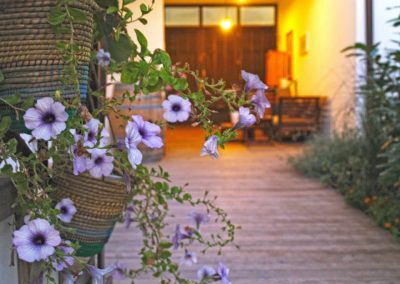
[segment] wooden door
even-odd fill
[[[173,62],[185,62],[189,63],[192,69],[206,72],[208,78],[218,79],[223,78],[227,83],[227,89],[233,84],[241,82],[240,72],[242,69],[254,73],[259,74],[260,78],[265,78],[265,52],[276,48],[276,27],[242,27],[236,26],[227,32],[223,31],[218,27],[204,27],[188,28],[184,27],[174,28],[170,27],[166,28],[166,42],[167,50],[171,55]]]

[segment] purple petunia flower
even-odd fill
[[[27,214],[29,215],[25,215],[24,218],[24,224],[28,224],[31,220],[31,215]]]
[[[68,245],[70,245],[70,241],[66,241],[66,245],[68,246],[63,245],[59,246],[59,250],[60,249],[63,251],[64,255],[62,259],[58,259],[55,257],[53,257],[52,265],[55,270],[59,272],[63,270],[68,267],[73,265],[75,261],[74,262],[74,258],[71,256],[74,252],[74,249]]]
[[[245,92],[249,92],[251,90],[263,90],[267,89],[267,87],[260,79],[258,75],[246,72],[247,71],[242,70],[241,73],[242,77],[245,81],[246,82],[245,87]]]
[[[257,90],[255,95],[252,98],[252,102],[255,108],[255,110],[259,117],[262,118],[264,117],[265,109],[271,107],[271,105],[270,103],[264,94],[264,90]]]
[[[140,143],[142,139],[137,127],[136,123],[129,120],[125,129],[126,134],[125,141],[125,145],[127,149],[136,149],[137,147]]]
[[[197,276],[199,281],[200,281],[211,278],[212,277],[216,274],[216,272],[214,268],[210,266],[206,265],[202,266],[197,272]]]
[[[64,271],[62,274],[64,279],[63,284],[75,284],[76,281],[80,274],[82,274],[82,272],[78,275],[74,275],[68,271]]]
[[[130,205],[128,205],[124,214],[124,220],[125,228],[128,230],[131,224],[134,220],[132,217],[132,215],[134,212],[134,207],[131,203]]]
[[[181,265],[192,266],[192,265],[197,263],[197,257],[195,253],[191,252],[189,252],[186,248],[185,251],[184,255],[181,260]]]
[[[104,282],[104,277],[114,272],[116,268],[115,267],[114,265],[106,267],[107,268],[101,269],[100,269],[94,266],[87,264],[86,267],[92,278],[92,283],[95,284],[103,284]]]
[[[175,233],[172,239],[173,248],[176,249],[179,247],[180,243],[180,242],[183,238],[183,235],[180,228],[180,225],[177,225],[176,228]]]
[[[70,223],[73,217],[77,211],[76,207],[74,205],[73,201],[69,198],[64,198],[66,199],[62,199],[55,207],[56,209],[60,210],[60,214],[56,216],[63,222],[66,223]]]
[[[99,65],[103,67],[107,67],[110,64],[111,60],[111,56],[109,52],[105,52],[104,49],[100,49],[97,53],[96,57],[98,62],[98,66]]]
[[[215,159],[218,158],[219,154],[218,153],[218,137],[214,135],[211,135],[204,144],[202,149],[201,152],[201,156],[209,155],[213,158]]]
[[[167,100],[164,100],[162,104],[163,108],[164,108],[165,112],[163,116],[165,120],[172,123],[179,122],[183,122],[187,120],[189,118],[191,110],[191,104],[189,100],[181,97],[177,95],[170,95]]]
[[[42,139],[47,141],[55,137],[63,131],[66,127],[66,122],[68,118],[68,114],[65,111],[65,107],[59,102],[55,102],[51,97],[45,97],[37,100],[34,108],[28,109],[24,115],[25,126],[32,131],[32,135],[37,139]]]
[[[87,158],[83,155],[81,156],[75,156],[73,160],[73,173],[74,175],[78,175],[81,173],[85,172],[88,169],[86,168]]]
[[[229,273],[229,268],[228,268],[223,264],[225,263],[220,262],[217,271],[217,273],[220,278],[221,281],[225,284],[231,284],[231,283],[228,277]]]
[[[91,157],[86,160],[86,167],[89,171],[90,175],[96,178],[100,178],[103,176],[107,176],[111,175],[113,168],[113,162],[114,158],[111,156],[107,155],[107,151],[103,149],[93,149],[91,150],[90,151]]]
[[[210,216],[210,215],[204,213],[192,212],[188,215],[189,220],[197,227],[195,228],[199,229],[200,227],[200,225],[205,225],[209,223],[211,219]]]
[[[25,133],[21,133],[19,134],[22,139],[23,139],[25,143],[29,148],[32,153],[37,153],[38,151],[38,141],[33,138],[33,136]]]
[[[141,152],[137,149],[138,144],[142,141],[142,138],[136,125],[135,122],[129,121],[125,129],[126,134],[125,141],[125,145],[127,149],[128,155],[128,159],[133,169],[134,168],[135,169],[137,165],[139,165],[142,161],[143,156]]]
[[[36,220],[29,221],[28,224],[24,225],[18,230],[13,233],[13,243],[16,248],[19,258],[27,262],[31,263],[35,261],[44,260],[55,253],[55,247],[61,243],[60,233],[46,220],[42,219],[34,219]]]
[[[87,170],[86,165],[86,161],[87,157],[84,155],[79,155],[79,143],[83,143],[80,141],[83,141],[83,136],[78,134],[76,134],[76,130],[75,129],[71,129],[70,131],[74,137],[75,145],[71,146],[71,151],[73,155],[73,174],[75,175],[79,175],[79,174],[84,172]]]
[[[239,122],[235,125],[235,129],[239,129],[245,127],[249,127],[253,125],[256,121],[256,117],[252,114],[250,113],[250,109],[245,107],[240,107],[239,110]]]
[[[89,147],[95,147],[99,141],[99,145],[101,147],[107,146],[109,137],[110,136],[108,131],[104,127],[101,131],[100,136],[100,142],[99,140],[98,142],[99,129],[101,124],[99,120],[92,118],[91,120],[86,123],[85,127],[87,131],[84,136],[84,146]]]
[[[115,280],[122,280],[126,279],[127,267],[122,263],[118,261],[114,264],[114,266],[115,270],[112,273],[112,278]]]
[[[0,164],[0,169],[4,168],[7,165],[11,166],[13,173],[20,171],[20,166],[19,162],[11,158],[7,158],[7,159],[1,161]]]
[[[142,153],[137,149],[128,149],[128,159],[133,169],[136,169],[137,165],[141,164],[143,157]]]
[[[143,142],[147,147],[152,148],[160,148],[164,145],[162,140],[159,136],[161,132],[161,128],[157,125],[144,120],[142,116],[138,115],[133,115],[132,117],[133,121],[133,125],[137,130],[139,133],[141,138],[141,142]]]
[[[193,236],[194,232],[192,228],[188,227],[186,227],[182,230],[179,224],[176,227],[175,233],[172,239],[173,248],[176,249],[179,247],[181,241],[185,239],[189,239]]]

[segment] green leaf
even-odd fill
[[[173,244],[170,242],[160,242],[159,245],[161,248],[167,249],[171,247],[172,247]]]
[[[139,18],[138,20],[144,25],[145,25],[149,22],[144,18]]]
[[[7,143],[8,149],[12,154],[15,154],[17,152],[17,148],[18,142],[15,138],[10,139]]]
[[[171,193],[174,195],[176,195],[182,192],[182,191],[179,187],[175,186],[171,188]]]
[[[51,25],[55,26],[59,25],[64,22],[65,19],[67,14],[65,13],[67,12],[62,11],[60,7],[53,7],[55,8],[51,9],[48,17],[48,21],[50,24]]]
[[[187,89],[188,87],[188,83],[186,79],[184,78],[177,78],[174,83],[173,86],[174,89],[178,91],[182,91]]]
[[[139,69],[136,62],[128,62],[127,64],[123,66],[121,74],[121,80],[123,83],[132,84],[137,82],[138,81]]]
[[[0,83],[4,81],[5,79],[3,72],[0,70]]]
[[[141,47],[141,54],[144,55],[147,51],[148,43],[146,38],[142,32],[136,29],[135,30],[136,36],[139,43]]]
[[[123,6],[125,6],[136,1],[137,0],[123,0]]]
[[[189,193],[185,193],[183,196],[183,200],[191,200],[192,198],[192,197]]]
[[[106,45],[110,53],[112,58],[117,62],[121,62],[126,61],[132,56],[132,57],[136,56],[135,51],[135,46],[131,39],[125,34],[120,34],[119,40],[118,41],[113,38],[107,38],[105,39],[106,43]]]
[[[161,251],[160,256],[162,258],[168,258],[172,256],[171,252],[167,250],[163,250],[165,251]]]
[[[21,98],[20,94],[15,94],[13,95],[2,99],[5,101],[9,104],[14,106],[15,105],[21,102]]]
[[[124,20],[128,20],[133,16],[133,12],[129,9],[125,7],[124,7],[121,9],[125,12],[124,19]]]
[[[112,6],[110,7],[108,7],[106,11],[107,14],[112,14],[118,12],[118,7]]]
[[[143,15],[147,14],[149,11],[148,7],[143,3],[140,5],[140,9]]]
[[[10,117],[8,116],[6,116],[2,118],[0,122],[0,138],[4,136],[7,131],[8,131],[11,124],[11,120],[12,121]]]
[[[27,97],[22,100],[22,108],[27,109],[28,109],[34,106],[35,102],[35,98],[30,96],[31,97]]]
[[[85,23],[87,21],[87,17],[83,10],[76,8],[74,8],[68,7],[68,10],[73,19],[74,22],[77,23]]]
[[[13,167],[11,165],[7,164],[5,164],[0,170],[1,173],[7,175],[11,175],[13,172]]]
[[[169,84],[173,84],[175,78],[164,68],[161,68],[159,75],[164,81],[164,83]]]
[[[168,53],[160,49],[157,49],[154,54],[153,59],[153,63],[156,64],[162,64],[165,68],[169,69],[172,65],[172,62],[170,57]]]
[[[156,86],[159,82],[159,80],[158,71],[154,70],[148,74],[148,84],[151,88],[152,87]]]
[[[118,0],[96,0],[96,3],[100,6],[104,8],[106,8],[112,6],[118,6]]]

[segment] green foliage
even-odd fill
[[[347,133],[329,138],[317,138],[311,142],[302,156],[292,159],[292,163],[298,170],[311,177],[318,178],[326,184],[339,190],[350,203],[362,209],[380,225],[389,230],[396,236],[400,236],[400,79],[400,42],[397,42],[399,48],[382,53],[379,49],[379,43],[369,47],[362,43],[358,43],[343,50],[350,56],[355,56],[367,66],[366,71],[360,79],[361,83],[359,93],[364,102],[364,111],[362,115],[362,129],[357,132]],[[391,22],[396,26],[400,21],[400,16]]]
[[[0,138],[2,138],[9,129],[9,128],[11,124],[11,118],[7,116],[6,116],[2,118],[0,122]]]
[[[149,5],[138,5],[138,12],[126,7],[135,0],[123,0],[121,6],[118,0],[96,0],[101,9],[95,12],[95,33],[92,46],[97,46],[101,42],[105,51],[111,52],[111,63],[104,69],[108,74],[121,73],[122,82],[134,85],[134,94],[127,92],[120,98],[106,98],[104,90],[106,86],[94,81],[94,88],[89,93],[91,99],[95,98],[99,103],[87,117],[80,112],[84,109],[80,101],[80,78],[77,71],[81,49],[75,40],[75,26],[89,20],[84,12],[73,5],[74,0],[57,0],[48,17],[48,21],[55,33],[63,35],[54,47],[62,56],[64,68],[62,83],[76,89],[77,95],[72,99],[64,99],[60,91],[55,92],[53,99],[63,104],[69,115],[65,129],[48,143],[37,139],[40,151],[25,156],[17,151],[17,139],[4,140],[4,135],[10,127],[11,121],[10,117],[3,117],[0,123],[0,160],[5,161],[9,159],[17,162],[17,167],[7,164],[1,169],[0,173],[8,175],[16,187],[18,194],[17,201],[21,216],[30,215],[32,219],[41,218],[48,220],[60,232],[67,230],[56,216],[61,212],[55,209],[52,194],[55,190],[52,181],[60,175],[72,171],[73,154],[70,147],[75,147],[87,157],[90,157],[89,147],[76,142],[70,130],[82,135],[86,134],[88,130],[85,124],[92,116],[99,119],[109,114],[111,109],[118,114],[121,105],[127,100],[133,102],[139,94],[147,94],[160,91],[167,86],[174,88],[182,97],[190,100],[193,112],[191,119],[194,126],[201,126],[205,132],[205,136],[216,135],[218,139],[218,145],[223,148],[226,143],[236,137],[235,129],[229,129],[222,132],[214,126],[210,118],[212,112],[211,105],[220,100],[225,101],[231,110],[236,110],[241,106],[252,106],[244,91],[239,95],[232,91],[226,91],[225,84],[222,80],[216,82],[199,76],[198,72],[192,71],[187,65],[174,66],[167,52],[159,49],[149,51],[147,39],[140,30],[135,29],[135,40],[130,39],[127,30],[127,25],[134,22],[148,23],[144,16],[151,12],[154,2]],[[195,198],[182,187],[171,185],[169,174],[160,167],[156,169],[140,165],[134,170],[128,160],[127,152],[119,149],[116,142],[101,148],[113,149],[114,165],[114,174],[125,177],[131,193],[126,205],[133,205],[135,228],[143,234],[143,241],[140,251],[141,264],[135,269],[129,270],[128,275],[133,281],[139,274],[150,273],[164,283],[196,283],[181,276],[178,265],[172,256],[171,239],[165,232],[170,203],[174,202],[184,206],[199,208],[212,215],[213,221],[221,227],[207,238],[194,228],[193,236],[182,241],[184,247],[197,243],[201,245],[203,253],[214,247],[219,254],[225,246],[235,243],[236,226],[232,223],[225,212],[215,205],[216,199],[207,192],[200,198]],[[17,118],[36,103],[33,98],[22,98],[17,94],[0,100],[14,110]],[[51,259],[43,262],[43,270],[52,271]],[[96,72],[95,49],[92,53],[91,71]],[[193,90],[189,89],[188,77],[196,83],[197,88]],[[57,257],[63,259],[63,252],[57,248]],[[100,129],[97,144],[93,147],[100,147]],[[48,167],[47,163],[51,159],[54,167]],[[120,114],[123,119],[130,119],[126,115]],[[5,78],[0,72],[0,82]],[[77,249],[79,244],[71,245]]]

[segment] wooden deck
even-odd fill
[[[295,145],[256,145],[247,147],[239,143],[231,143],[216,162],[206,157],[198,157],[202,142],[201,137],[197,130],[185,129],[178,129],[169,132],[167,139],[167,155],[161,164],[171,173],[175,184],[191,183],[188,190],[196,196],[207,190],[219,196],[218,204],[230,214],[234,222],[244,228],[238,234],[237,240],[242,249],[227,248],[223,256],[198,254],[199,261],[198,265],[185,271],[186,276],[194,278],[196,269],[204,264],[216,265],[218,260],[222,260],[231,268],[231,279],[234,284],[295,283],[391,283],[395,284],[400,283],[400,243],[392,239],[389,233],[377,227],[362,213],[345,204],[339,194],[322,186],[317,182],[304,177],[294,171],[287,163],[287,156],[300,152],[301,148]],[[138,260],[137,253],[140,236],[133,228],[127,231],[120,226],[116,230],[107,247],[106,253],[107,263],[113,263],[117,258],[129,265],[134,265]],[[172,210],[177,216],[173,223],[185,223],[188,209],[172,205]],[[158,283],[148,278],[144,278],[136,283]],[[178,250],[177,257],[183,252]]]

